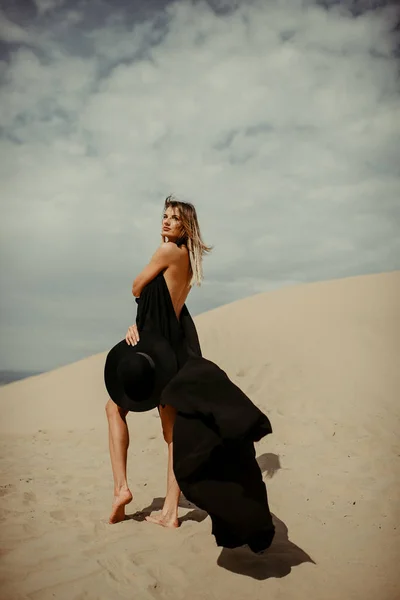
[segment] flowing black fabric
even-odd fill
[[[139,332],[145,329],[156,329],[164,335],[175,351],[180,369],[161,393],[160,404],[173,406],[178,410],[173,433],[173,466],[177,481],[185,497],[210,515],[212,522],[212,532],[215,537],[217,545],[231,548],[247,544],[256,553],[269,547],[274,536],[274,527],[268,504],[267,491],[255,455],[254,443],[273,431],[268,417],[258,409],[241,389],[233,383],[222,369],[202,356],[196,328],[185,304],[178,321],[164,276],[161,272],[146,286],[138,300],[137,323]]]

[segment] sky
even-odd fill
[[[397,6],[370,1],[321,3],[304,0],[189,1],[123,0],[2,0],[0,15],[0,369],[49,370],[109,349],[122,339],[137,315],[131,284],[160,243],[160,225],[164,199],[170,193],[195,204],[204,241],[215,248],[204,260],[204,283],[191,291],[187,303],[192,316],[251,295],[298,284],[400,269],[400,135],[399,24]],[[238,340],[246,322],[237,322]]]

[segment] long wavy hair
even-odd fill
[[[193,204],[181,201],[172,195],[169,195],[165,200],[163,211],[163,215],[168,207],[178,209],[182,225],[182,235],[177,241],[178,246],[184,244],[188,247],[191,273],[192,277],[190,283],[191,286],[195,285],[200,286],[203,279],[203,272],[202,263],[204,255],[211,252],[214,246],[208,246],[203,242],[198,221],[196,210]]]

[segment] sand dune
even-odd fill
[[[144,515],[161,505],[165,488],[166,451],[156,411],[128,417],[131,434],[129,457],[129,480],[135,495],[125,522],[115,525],[106,524],[113,492],[104,407],[107,397],[103,382],[105,352],[64,367],[0,388],[1,474],[0,488],[1,524],[0,597],[8,600],[176,599],[237,599],[398,600],[400,596],[400,440],[400,271],[290,287],[245,299],[195,317],[205,357],[217,362],[270,418],[275,432],[257,445],[258,460],[266,481],[277,533],[270,550],[260,558],[243,549],[228,550],[215,547],[207,515],[183,499],[181,505],[182,527],[171,532],[145,522]]]

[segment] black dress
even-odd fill
[[[177,356],[179,371],[162,391],[160,405],[170,405],[178,409],[173,434],[173,468],[178,484],[187,500],[209,513],[212,523],[212,529],[217,545],[231,548],[247,544],[256,553],[269,547],[274,536],[274,527],[268,504],[267,492],[255,455],[254,443],[272,431],[270,421],[228,377],[216,364],[202,357],[197,331],[185,304],[178,321],[164,276],[161,272],[143,290],[140,298],[136,299],[138,306],[136,321],[139,333],[147,329],[157,330],[169,341]]]

